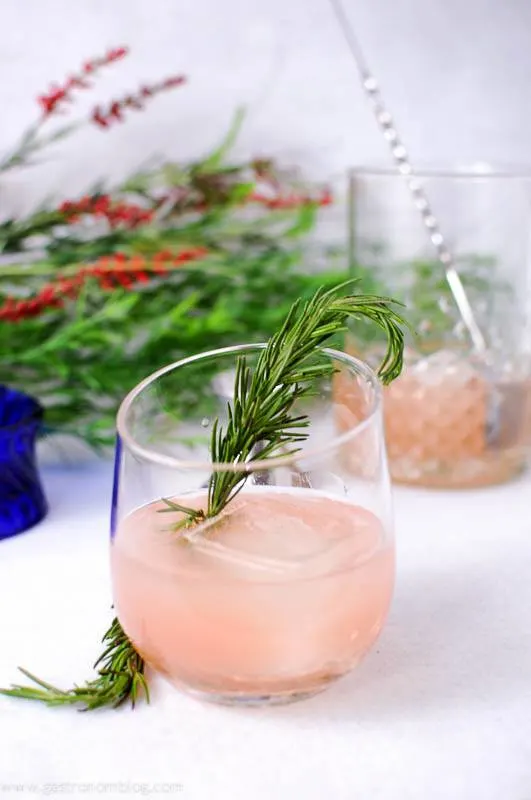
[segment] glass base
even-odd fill
[[[214,704],[242,708],[254,708],[268,706],[280,706],[294,703],[311,698],[325,691],[330,684],[321,687],[306,691],[295,691],[276,694],[257,694],[229,693],[225,694],[203,691],[180,686],[178,687],[190,696],[197,700]]]
[[[423,461],[410,457],[405,457],[394,459],[390,456],[389,463],[391,476],[394,483],[399,484],[427,488],[455,490],[481,488],[503,484],[519,476],[526,468],[526,461],[520,453],[517,457],[513,454],[502,454],[495,456],[457,461],[431,460]]]
[[[258,691],[258,686],[248,687],[244,689],[221,689],[219,683],[217,688],[211,688],[206,685],[192,685],[192,680],[188,683],[174,678],[166,672],[157,670],[168,682],[178,690],[199,701],[220,705],[245,708],[250,708],[287,705],[311,698],[325,691],[351,670],[343,674],[320,676],[312,680],[304,679],[297,681],[290,682],[291,686],[286,687],[286,681],[280,688],[266,687],[265,680],[263,691]]]

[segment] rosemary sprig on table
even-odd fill
[[[64,691],[38,678],[23,668],[18,669],[39,688],[17,685],[13,685],[10,689],[0,690],[0,694],[26,699],[41,701],[50,706],[58,706],[82,704],[85,710],[91,710],[105,706],[118,707],[128,700],[134,708],[137,699],[143,696],[149,701],[149,691],[145,676],[145,663],[124,632],[116,617],[101,641],[107,646],[94,665],[98,670],[98,677],[82,686],[75,686],[68,691]]]
[[[228,420],[224,429],[217,420],[212,429],[211,454],[213,463],[245,464],[253,461],[253,452],[259,449],[257,457],[261,462],[282,452],[293,453],[305,438],[309,419],[304,415],[292,415],[295,401],[312,394],[312,383],[334,370],[330,363],[314,363],[319,348],[344,328],[348,318],[368,319],[384,330],[387,336],[387,351],[378,373],[385,384],[391,382],[401,372],[404,343],[403,320],[392,308],[390,299],[366,295],[341,295],[344,285],[328,291],[320,290],[306,303],[296,301],[281,327],[260,353],[253,372],[244,356],[237,361],[233,403],[228,405]],[[129,699],[133,707],[140,694],[149,699],[144,662],[116,618],[104,638],[107,648],[96,664],[101,664],[97,679],[64,692],[22,670],[23,674],[35,683],[38,688],[17,685],[0,693],[16,697],[41,701],[51,705],[83,704],[85,711],[108,705],[115,707]],[[190,509],[170,500],[166,501],[169,510],[184,515],[174,529],[189,527],[218,515],[243,487],[248,476],[247,472],[213,471],[209,482],[207,510]]]

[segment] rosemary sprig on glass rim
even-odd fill
[[[278,332],[271,337],[265,349],[261,351],[253,372],[244,356],[238,359],[235,378],[233,402],[228,405],[228,421],[224,430],[217,420],[213,426],[211,440],[211,458],[214,463],[246,463],[253,460],[253,454],[259,446],[259,460],[265,460],[281,453],[291,455],[298,450],[297,444],[306,439],[309,420],[303,415],[293,416],[292,410],[295,403],[312,392],[312,383],[334,371],[331,363],[307,364],[324,343],[343,329],[348,318],[365,317],[383,329],[387,336],[387,351],[378,373],[385,384],[391,381],[401,372],[404,341],[403,320],[391,307],[391,300],[365,295],[339,295],[344,285],[327,291],[320,290],[307,302],[296,301]],[[243,486],[248,476],[243,472],[214,472],[209,480],[207,518],[217,516]]]
[[[307,302],[296,301],[278,332],[271,337],[252,370],[243,355],[237,362],[233,401],[228,406],[228,419],[225,428],[216,420],[211,435],[211,455],[213,463],[245,464],[253,461],[253,450],[260,449],[257,458],[261,461],[277,456],[280,450],[289,454],[296,452],[298,444],[306,439],[309,420],[305,415],[292,415],[295,402],[312,393],[312,383],[334,371],[330,363],[309,363],[326,341],[344,329],[348,318],[366,318],[384,330],[387,336],[387,349],[378,373],[386,385],[399,375],[402,367],[404,343],[403,319],[393,310],[391,299],[367,295],[342,295],[344,284],[328,291],[320,290]],[[144,662],[116,618],[104,638],[107,648],[96,664],[101,664],[97,679],[64,692],[22,670],[23,674],[35,683],[38,688],[17,685],[0,693],[21,698],[39,700],[50,705],[83,704],[85,711],[108,705],[115,707],[129,700],[133,706],[141,694],[149,700]],[[243,487],[248,477],[246,472],[214,471],[209,479],[207,510],[189,508],[167,499],[168,510],[184,515],[175,526],[176,531],[218,516]]]

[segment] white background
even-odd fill
[[[327,178],[349,165],[388,158],[360,90],[353,64],[326,0],[75,0],[2,0],[0,7],[0,150],[8,147],[37,114],[34,98],[53,81],[60,81],[86,59],[122,42],[133,49],[127,61],[105,71],[93,92],[81,95],[74,111],[82,116],[93,104],[136,87],[140,80],[152,81],[166,74],[186,72],[190,85],[155,100],[144,114],[131,114],[127,124],[105,133],[89,129],[47,156],[47,165],[0,184],[0,211],[17,210],[39,191],[76,192],[97,176],[122,174],[156,151],[183,158],[199,154],[217,142],[226,129],[236,105],[247,104],[249,113],[239,146],[240,154],[272,154],[303,165],[309,172]],[[531,1],[521,0],[344,0],[372,66],[381,82],[414,160],[440,164],[486,161],[508,164],[530,162]]]

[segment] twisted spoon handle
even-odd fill
[[[332,6],[360,74],[364,91],[371,104],[377,123],[388,145],[399,173],[404,176],[415,206],[419,211],[423,223],[426,228],[439,260],[444,268],[446,279],[462,320],[468,332],[474,348],[479,354],[485,354],[487,347],[484,337],[476,321],[475,316],[452,255],[441,232],[439,224],[420,180],[416,178],[406,149],[402,143],[391,116],[382,99],[378,84],[368,68],[359,44],[346,15],[340,0],[329,0]]]

